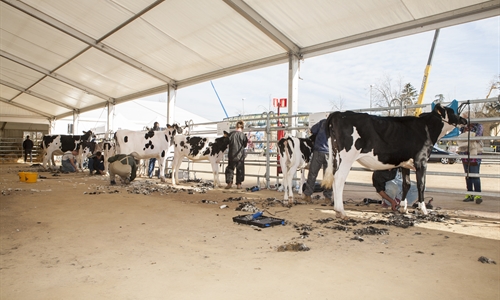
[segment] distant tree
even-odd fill
[[[497,95],[497,101],[491,102],[486,102],[482,105],[482,109],[481,111],[483,116],[487,118],[500,117],[500,102]],[[490,134],[493,136],[500,136],[500,122],[496,121],[492,121],[494,122],[490,122],[483,124],[484,128],[489,130]],[[500,74],[494,77],[488,84],[488,90],[486,98],[490,98],[493,93],[494,89],[500,90]]]
[[[344,108],[345,100],[341,97],[343,96],[339,96],[338,99],[330,100],[331,107],[332,111],[342,111],[343,106]]]
[[[435,99],[434,102],[437,103],[443,103],[445,98],[443,94],[437,94],[439,95],[435,95]]]
[[[390,75],[384,75],[377,84],[373,86],[372,100],[375,107],[395,107],[400,108],[402,104],[405,107],[415,104],[418,97],[418,93],[411,83],[403,84],[403,79],[400,75],[397,79],[393,79]],[[387,115],[399,115],[399,110],[393,109],[387,111]],[[413,113],[414,109],[405,108],[402,115],[408,115]]]

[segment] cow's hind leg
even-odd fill
[[[333,198],[332,200],[334,205],[334,209],[336,212],[337,217],[344,219],[348,219],[347,218],[344,208],[343,201],[343,191],[345,183],[349,170],[345,170],[341,167],[337,171],[334,176],[334,180],[332,188],[333,192],[332,194]]]
[[[288,204],[289,206],[294,204],[293,187],[293,180],[296,170],[295,166],[293,166],[288,169],[286,179],[286,184],[285,188],[288,192]]]

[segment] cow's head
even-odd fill
[[[213,153],[223,152],[228,148],[229,144],[229,133],[225,131],[223,132],[223,136],[216,138],[214,143],[212,145],[213,149]]]
[[[91,141],[92,138],[95,138],[95,136],[91,130],[87,131],[83,131],[84,135],[80,138],[84,141]]]
[[[176,123],[175,123],[172,125],[168,124],[166,125],[168,130],[171,130],[172,134],[172,136],[175,136],[177,134],[181,134],[183,133],[183,129]]]
[[[182,131],[181,127],[177,124],[172,124],[174,125],[167,124],[166,126],[165,133],[165,137],[168,142],[172,144],[169,145],[172,145],[173,143],[173,137],[177,134],[181,134],[182,132]]]
[[[436,104],[433,111],[439,114],[444,122],[454,127],[467,125],[467,121],[465,118],[461,117],[457,114],[456,114],[452,108],[446,107],[441,106],[441,104]]]

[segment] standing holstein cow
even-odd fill
[[[416,171],[419,207],[423,214],[428,214],[424,202],[425,178],[428,158],[431,152],[432,146],[442,137],[458,125],[465,125],[467,121],[454,113],[453,109],[437,104],[432,112],[422,114],[418,117],[409,116],[405,117],[382,117],[370,115],[365,113],[345,112],[334,112],[329,115],[326,124],[330,151],[328,165],[322,185],[327,188],[332,187],[333,195],[334,209],[342,218],[346,217],[343,204],[343,190],[346,179],[353,163],[357,161],[362,165],[373,170],[381,170],[402,167],[403,187],[403,195],[401,199],[405,199],[410,186],[409,172],[411,168]],[[404,205],[406,211],[406,199]]]
[[[218,164],[222,161],[225,152],[229,145],[228,133],[224,130],[224,135],[216,138],[210,137],[206,137],[178,135],[174,137],[174,156],[172,166],[172,185],[175,186],[178,182],[178,172],[184,157],[194,161],[207,160],[211,163],[214,179],[214,187],[220,187]]]
[[[128,155],[135,152],[134,157],[137,159],[142,159],[157,158],[159,165],[159,173],[161,181],[165,183],[165,173],[166,161],[170,146],[172,145],[173,138],[176,134],[181,132],[181,128],[177,124],[171,125],[167,124],[166,129],[161,131],[152,131],[154,130],[144,131],[117,130],[114,136],[116,144],[116,154],[126,154]]]
[[[42,166],[46,169],[47,164],[52,163],[52,167],[56,167],[53,159],[53,155],[61,155],[65,152],[74,150],[78,150],[78,145],[85,141],[85,142],[89,142],[94,135],[90,130],[81,135],[45,135],[42,140],[41,145],[43,152],[43,162]]]
[[[313,143],[311,139],[307,138],[302,138],[290,137],[288,135],[278,141],[278,152],[280,159],[280,164],[283,175],[284,199],[287,203],[290,199],[292,204],[294,203],[292,182],[297,170],[300,170],[301,174],[301,178],[299,187],[298,194],[302,196],[302,188],[305,181],[305,169],[308,168],[313,150]]]

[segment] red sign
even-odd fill
[[[273,98],[273,106],[276,107],[287,107],[287,98]]]

